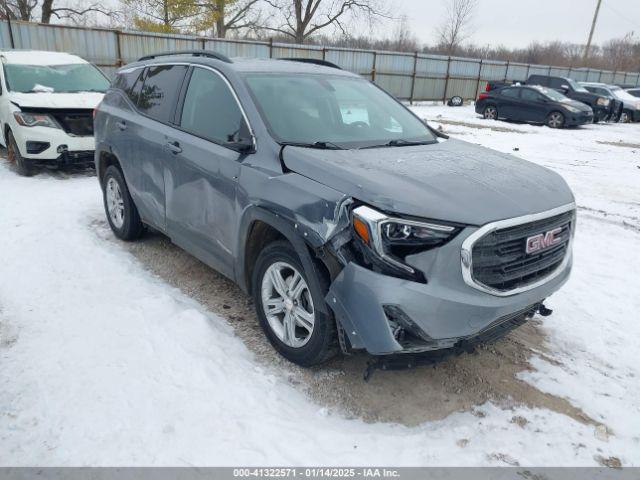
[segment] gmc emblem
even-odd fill
[[[526,241],[526,253],[531,254],[545,249],[557,244],[562,241],[562,238],[557,236],[562,230],[561,226],[545,233],[541,233],[527,238]]]

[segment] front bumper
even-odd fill
[[[424,273],[429,282],[424,284],[380,274],[351,262],[341,271],[332,284],[326,297],[353,349],[364,349],[373,355],[383,355],[447,349],[487,331],[494,331],[502,323],[528,315],[547,297],[560,288],[568,279],[571,268],[571,257],[558,275],[537,287],[511,296],[495,296],[472,287],[464,281],[460,261],[462,242],[478,229],[469,226],[450,242],[440,248],[415,255],[406,260]],[[410,334],[408,339],[398,338],[397,325],[404,325]]]
[[[598,106],[593,107],[593,115],[597,121],[604,121],[609,118],[610,114],[610,105],[604,106],[596,105]]]
[[[31,159],[29,160],[34,167],[51,168],[94,168],[95,164],[94,155],[95,153],[92,149],[87,151],[66,151],[62,153],[57,157],[53,159]]]
[[[593,122],[594,116],[592,112],[581,112],[579,113],[571,113],[566,119],[566,126],[574,126],[588,124]]]
[[[33,163],[41,162],[50,164],[57,161],[65,161],[64,152],[93,152],[95,148],[94,136],[79,136],[71,135],[60,129],[45,127],[26,127],[20,126],[13,122],[10,127],[16,141],[19,150],[22,157],[34,161]],[[46,145],[46,148],[40,149],[35,153],[32,148],[27,148],[39,144]],[[72,154],[71,159],[75,158]]]

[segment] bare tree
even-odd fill
[[[101,7],[99,3],[95,3],[87,4],[87,2],[81,2],[76,6],[72,4],[67,4],[61,5],[53,0],[43,0],[41,10],[41,23],[50,23],[53,17],[59,20],[68,19],[75,21],[91,12],[99,13],[108,17],[116,15],[116,12]]]
[[[265,0],[279,15],[280,21],[276,26],[266,25],[261,28],[265,30],[278,33],[294,39],[296,43],[304,43],[307,38],[325,28],[333,25],[346,35],[348,31],[344,22],[348,19],[353,21],[360,17],[364,17],[370,24],[379,18],[390,18],[390,14],[386,10],[384,0]]]
[[[15,20],[31,21],[33,13],[38,4],[38,0],[2,0],[2,6],[0,14],[0,18],[5,19],[8,17]]]
[[[461,44],[471,36],[470,25],[477,6],[477,0],[447,0],[445,17],[442,23],[437,29],[438,41],[440,47],[444,49],[447,54],[454,54]]]
[[[34,17],[39,7],[41,14],[40,19],[41,23],[50,23],[53,17],[60,20],[68,20],[77,21],[88,13],[93,12],[100,13],[106,16],[112,16],[116,13],[100,6],[99,2],[87,4],[85,0],[79,0],[77,5],[67,1],[62,2],[58,0],[42,0],[41,5],[39,0],[2,0],[0,3],[0,18],[4,19],[9,16],[13,19],[28,21],[34,21]]]
[[[225,38],[230,31],[236,31],[244,29],[254,29],[261,23],[258,9],[256,7],[261,0],[208,0],[197,4],[203,9],[203,13],[196,23],[197,30],[212,30],[214,35],[219,38]]]

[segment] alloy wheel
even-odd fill
[[[120,187],[117,181],[112,177],[108,179],[106,187],[106,199],[109,216],[114,226],[119,229],[124,225],[124,203]]]
[[[562,126],[564,122],[564,118],[563,118],[562,114],[555,112],[557,113],[552,113],[549,117],[548,123],[549,127],[554,128],[558,128]]]
[[[305,280],[297,269],[288,263],[282,261],[278,261],[269,266],[265,272],[262,280],[261,291],[262,307],[269,326],[276,336],[287,346],[297,348],[304,346],[309,340],[313,332],[315,320],[315,312],[310,290]]]
[[[484,116],[486,119],[495,120],[497,117],[497,109],[492,106],[488,106],[484,111]]]

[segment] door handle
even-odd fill
[[[171,141],[173,142],[167,142],[166,146],[172,153],[177,154],[182,152],[182,148],[180,146],[179,142],[175,141]]]
[[[119,121],[115,123],[117,124],[115,125],[119,128],[118,129],[122,131],[126,129],[126,123],[123,121]]]

